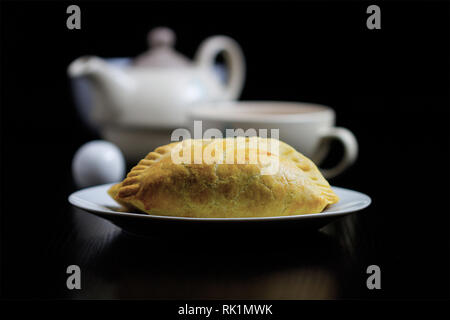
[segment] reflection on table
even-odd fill
[[[71,214],[73,233],[60,249],[64,253],[66,261],[79,265],[82,271],[82,290],[67,291],[70,298],[159,299],[332,299],[357,296],[357,292],[365,284],[363,279],[355,281],[362,272],[357,252],[360,242],[357,230],[358,214],[353,214],[317,231],[308,231],[285,227],[254,230],[247,228],[236,229],[227,227],[211,230],[193,231],[187,226],[174,228],[166,227],[155,229],[155,234],[148,237],[136,236],[123,231],[109,222],[73,207]]]

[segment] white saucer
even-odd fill
[[[125,230],[135,233],[146,233],[151,232],[151,228],[156,223],[188,223],[192,224],[215,223],[225,224],[273,222],[294,223],[306,226],[313,226],[316,228],[323,226],[331,221],[351,213],[362,210],[370,205],[371,201],[370,197],[362,193],[343,188],[336,187],[332,187],[341,200],[338,203],[331,205],[321,213],[301,215],[269,217],[237,218],[202,218],[159,216],[140,213],[123,212],[119,211],[120,207],[107,193],[112,184],[107,184],[88,188],[77,191],[70,195],[68,199],[71,204],[79,208],[108,220]]]

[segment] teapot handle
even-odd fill
[[[196,54],[195,61],[199,64],[212,69],[214,66],[217,55],[223,52],[228,71],[228,80],[223,93],[223,100],[233,100],[238,98],[243,88],[245,73],[245,59],[239,44],[234,40],[226,36],[213,36],[202,42]]]

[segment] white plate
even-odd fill
[[[265,223],[269,222],[276,223],[295,223],[299,226],[305,226],[317,228],[325,225],[333,220],[351,213],[362,210],[370,205],[371,201],[370,197],[362,193],[343,188],[336,187],[332,187],[334,191],[340,198],[339,202],[330,206],[322,212],[313,214],[269,217],[237,218],[198,218],[182,217],[160,216],[139,213],[119,212],[120,206],[106,193],[112,184],[107,184],[88,188],[77,191],[70,195],[68,199],[71,204],[79,208],[108,220],[125,230],[134,233],[145,234],[153,232],[155,223],[168,223],[172,224],[181,223],[199,224],[202,225],[205,223],[221,224],[252,223]]]

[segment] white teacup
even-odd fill
[[[246,130],[254,128],[258,133],[260,129],[267,129],[267,136],[270,137],[270,129],[279,129],[279,139],[292,146],[319,165],[329,152],[329,142],[334,139],[338,140],[344,145],[344,156],[335,167],[321,170],[326,178],[331,178],[340,174],[356,160],[358,151],[358,143],[352,132],[345,128],[335,127],[335,112],[331,108],[321,105],[308,103],[264,101],[247,101],[243,102],[218,102],[199,105],[192,109],[190,115],[191,125],[196,120],[202,120],[202,131],[212,128],[220,129],[225,137],[225,129],[241,129]]]

